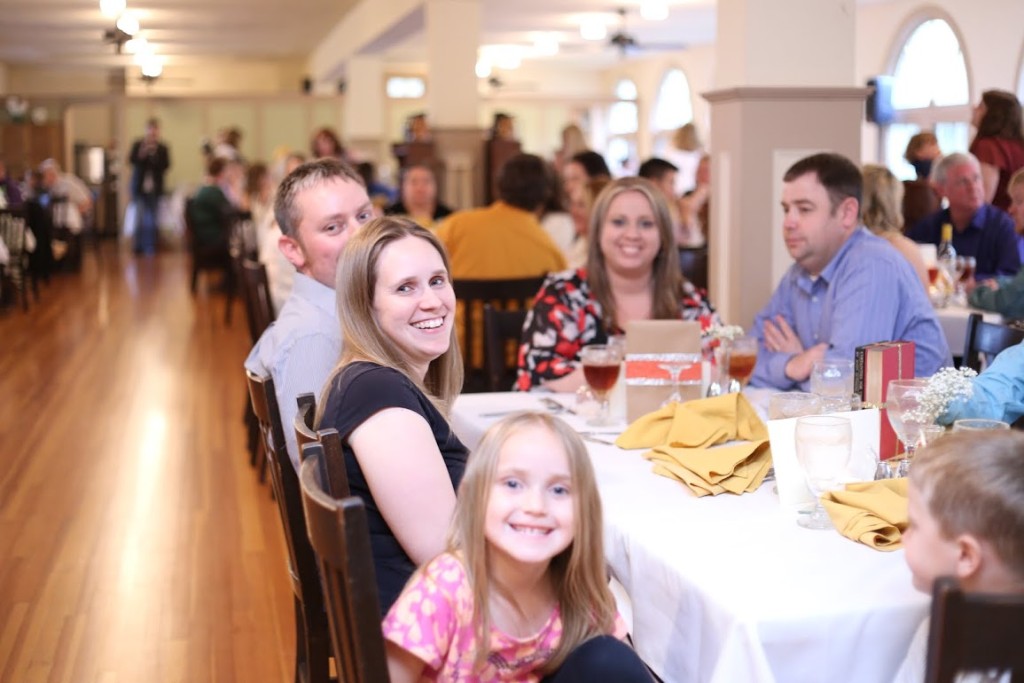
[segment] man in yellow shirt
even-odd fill
[[[498,179],[498,201],[486,207],[455,212],[443,222],[436,233],[449,250],[452,279],[505,279],[537,276],[565,269],[567,265],[563,255],[540,224],[538,214],[548,198],[552,188],[552,182],[545,162],[535,155],[521,154],[510,159],[501,169]]]

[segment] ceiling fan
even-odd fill
[[[619,51],[621,57],[639,50],[668,51],[682,50],[686,48],[686,44],[680,42],[670,43],[660,43],[641,41],[633,34],[628,31],[628,16],[629,10],[625,7],[619,7],[616,11],[619,16],[619,24],[617,30],[613,31],[607,40],[608,46]]]

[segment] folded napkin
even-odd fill
[[[891,551],[901,547],[901,535],[908,525],[907,498],[907,478],[897,478],[847,484],[844,490],[826,492],[821,499],[824,506],[837,530],[843,535],[855,541],[863,543],[878,550]]]
[[[655,463],[653,472],[682,482],[698,496],[713,495],[726,491],[736,493],[755,490],[761,483],[771,464],[767,429],[745,397],[737,392],[711,398],[671,404],[639,418],[616,440],[616,445],[625,449],[651,448],[643,457]]]

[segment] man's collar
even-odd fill
[[[858,241],[864,237],[867,233],[867,229],[862,225],[858,225],[858,227],[851,233],[833,256],[825,267],[817,276],[813,276],[802,267],[798,266],[801,280],[804,280],[813,285],[819,278],[830,284],[833,280],[833,276],[846,251],[850,249],[853,242]]]
[[[293,293],[298,296],[309,301],[319,308],[328,312],[334,313],[336,308],[336,299],[335,290],[324,285],[315,279],[300,272],[296,272],[293,281]]]

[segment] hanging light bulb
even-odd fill
[[[537,56],[553,56],[558,54],[560,47],[556,33],[544,32],[536,33],[533,39],[533,53]]]
[[[123,48],[126,53],[134,55],[148,54],[152,54],[153,49],[144,36],[136,35],[136,36],[126,41]]]
[[[607,25],[604,20],[597,18],[587,18],[582,21],[580,25],[580,33],[582,38],[593,41],[606,39],[608,30]]]
[[[121,13],[117,20],[116,25],[117,28],[129,36],[133,36],[138,32],[140,27],[138,18],[132,13],[127,11]]]
[[[489,59],[482,56],[478,58],[478,59],[475,65],[475,73],[478,78],[485,78],[490,76],[492,72],[492,67]]]
[[[141,71],[144,78],[151,79],[159,78],[162,74],[163,70],[163,60],[155,55],[151,55],[141,64]]]
[[[640,7],[640,14],[643,19],[654,21],[660,21],[668,18],[668,7],[666,3],[661,0],[645,0]]]
[[[119,16],[126,9],[126,0],[100,0],[100,8],[102,13],[106,16],[112,18]]]

